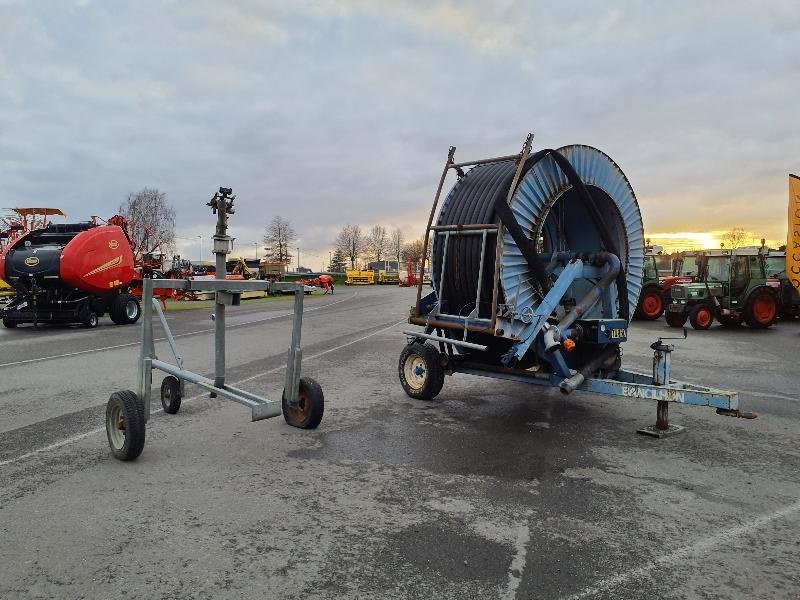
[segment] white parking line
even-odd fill
[[[752,532],[776,520],[787,517],[794,513],[800,511],[800,501],[765,515],[760,516],[749,522],[738,525],[706,537],[690,545],[685,546],[675,551],[657,558],[650,563],[624,572],[587,587],[575,594],[566,597],[561,600],[576,600],[595,596],[602,592],[606,592],[620,585],[647,575],[653,570],[671,567],[686,567],[690,558],[705,554],[721,544]]]
[[[128,347],[139,345],[139,341],[128,343],[67,353],[51,356],[6,363],[0,363],[0,368],[14,366],[64,358],[103,351]],[[285,317],[293,314],[293,311],[282,314],[231,325],[227,329],[235,328]],[[353,299],[359,292],[354,292],[350,297],[326,304],[303,310],[304,314],[322,309]],[[214,332],[213,328],[180,334],[172,336],[176,339],[200,334]],[[165,341],[167,338],[156,338],[155,342]]]
[[[0,461],[0,468],[33,456],[59,448],[106,430],[104,426],[80,434],[31,451],[16,457],[2,461]],[[335,347],[303,358],[303,362],[315,359],[358,343],[392,329],[408,321],[404,318],[403,320],[373,332],[360,338],[348,342]],[[230,385],[238,386],[263,376],[286,369],[285,365],[283,365],[249,377],[239,380]],[[184,399],[184,402],[198,399],[207,395],[207,391]],[[151,410],[151,415],[163,412],[163,409]]]

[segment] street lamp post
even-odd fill
[[[297,247],[297,260],[296,271],[299,272],[300,264],[300,249],[301,248]]]
[[[254,257],[257,261],[258,257],[258,242],[255,242],[253,243],[254,247]]]
[[[203,237],[202,235],[198,235],[197,238],[199,238],[200,242],[200,255],[199,262],[202,263],[203,257],[203,248],[202,241]]]

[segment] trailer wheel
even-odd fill
[[[667,311],[665,317],[667,324],[671,327],[679,328],[684,326],[687,319],[687,315],[685,311],[677,312]]]
[[[637,317],[647,320],[656,320],[664,313],[664,302],[661,289],[657,287],[652,286],[644,289],[640,297],[636,313]]]
[[[161,385],[160,394],[161,403],[165,413],[172,414],[176,414],[180,409],[182,398],[180,381],[176,376],[168,375],[163,380]]]
[[[132,390],[113,392],[108,401],[106,411],[106,428],[109,445],[115,458],[125,461],[135,460],[141,453],[145,442],[145,420],[138,396]]]
[[[82,316],[81,321],[84,326],[88,328],[94,328],[98,326],[99,322],[98,316],[95,312],[91,311],[86,311]]]
[[[2,323],[4,327],[9,328],[16,328],[18,324],[17,322],[10,319],[4,318],[3,317]]]
[[[775,322],[777,314],[777,302],[774,293],[765,288],[761,288],[756,290],[749,296],[745,305],[744,316],[746,323],[752,328],[768,328]]]
[[[442,366],[438,350],[430,345],[416,342],[405,346],[400,356],[398,368],[400,383],[408,396],[416,399],[427,400],[432,400],[438,395],[444,385],[444,370]]]
[[[141,313],[141,306],[139,300],[131,294],[124,293],[118,295],[113,299],[109,310],[109,314],[113,322],[119,325],[136,323],[140,317]]]
[[[285,388],[282,397],[282,413],[287,424],[302,429],[313,429],[317,427],[322,419],[324,411],[324,395],[321,386],[314,379],[307,377],[301,377],[299,382],[298,401],[298,407],[289,407]]]
[[[707,330],[713,322],[714,316],[712,309],[706,304],[700,304],[694,307],[689,316],[689,320],[692,327],[696,330]]]

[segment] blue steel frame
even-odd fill
[[[623,370],[618,370],[612,379],[587,379],[576,390],[642,400],[671,402],[689,405],[708,406],[726,410],[738,411],[738,393],[685,383],[672,380],[668,385],[656,385],[651,375]],[[554,375],[546,379],[541,379],[531,375],[482,369],[475,366],[461,366],[456,364],[452,366],[454,372],[508,380],[548,387],[559,387],[564,378]]]

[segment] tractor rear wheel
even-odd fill
[[[675,328],[683,327],[685,324],[687,319],[687,315],[685,311],[680,312],[666,311],[665,317],[667,324],[671,327],[677,327]]]
[[[444,372],[438,350],[430,345],[416,342],[405,346],[401,353],[398,366],[399,377],[402,387],[408,396],[416,399],[427,400],[432,400],[438,395],[444,385]]]
[[[638,317],[647,320],[654,320],[659,318],[664,312],[664,303],[661,289],[655,286],[651,286],[644,289],[640,295],[639,302],[636,313]]]
[[[690,322],[694,330],[707,330],[713,322],[714,316],[712,308],[706,304],[700,304],[694,307],[689,316]]]
[[[752,328],[768,328],[775,322],[777,315],[777,301],[774,293],[765,288],[760,288],[751,293],[747,300],[745,305],[744,316],[746,323]]]

